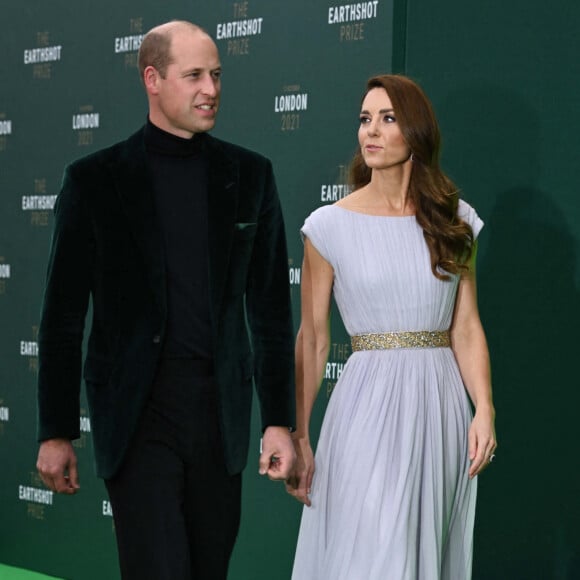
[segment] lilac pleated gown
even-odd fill
[[[313,507],[303,509],[292,580],[468,580],[471,576],[473,533],[476,497],[476,480],[468,480],[468,431],[473,413],[451,348],[404,349],[357,351],[350,356],[330,398],[316,452],[316,468],[311,497]],[[334,294],[344,325],[350,335],[372,333],[447,330],[451,324],[459,277],[443,282],[432,275],[428,248],[414,216],[394,217],[365,215],[334,205],[320,207],[306,219],[302,232],[334,269]],[[461,200],[457,213],[472,226],[476,237],[484,224],[471,207]]]

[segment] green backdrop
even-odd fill
[[[180,17],[199,23],[217,39],[224,69],[222,102],[216,135],[266,154],[273,160],[287,223],[290,278],[297,326],[302,252],[298,231],[309,212],[346,194],[345,168],[354,150],[359,101],[366,77],[379,72],[404,72],[418,80],[432,99],[444,133],[444,166],[486,222],[480,244],[479,267],[480,307],[491,348],[500,445],[494,466],[480,480],[475,545],[474,578],[481,580],[572,580],[580,577],[579,467],[575,416],[580,400],[574,364],[578,349],[580,204],[576,183],[580,88],[579,42],[580,6],[577,2],[445,0],[377,0],[370,2],[251,0],[90,1],[31,0],[18,4],[1,4],[0,128],[0,561],[76,580],[118,579],[112,521],[103,484],[93,476],[90,427],[85,404],[80,422],[84,437],[77,443],[83,490],[75,499],[44,493],[35,472],[35,382],[37,366],[36,335],[52,219],[51,210],[65,163],[126,137],[145,121],[146,101],[134,64],[141,34],[160,22]],[[289,576],[301,510],[279,485],[257,477],[258,424],[255,420],[254,450],[244,477],[243,522],[231,569],[231,580],[286,580]],[[327,401],[351,348],[335,312],[331,355],[315,414],[315,435]],[[238,35],[229,23],[250,21],[244,35]],[[295,111],[284,105],[299,100]]]

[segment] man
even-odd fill
[[[98,475],[104,478],[112,503],[123,579],[147,580],[224,579],[239,524],[241,474],[247,457],[253,377],[258,391],[264,432],[259,471],[273,479],[287,479],[295,457],[289,433],[294,424],[293,341],[284,228],[271,165],[264,157],[206,135],[214,125],[220,97],[220,63],[216,45],[204,31],[189,22],[175,21],[154,28],[143,39],[138,63],[149,101],[148,125],[127,140],[69,165],[55,209],[55,224],[39,338],[39,454],[37,466],[45,484],[56,492],[74,494],[80,489],[72,439],[79,437],[79,394],[82,337],[89,296],[92,300],[92,324],[84,368]]]

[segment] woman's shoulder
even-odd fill
[[[336,219],[336,213],[334,203],[329,205],[324,205],[317,208],[311,212],[305,221],[305,225],[309,223],[316,225],[321,225],[327,223]]]
[[[331,264],[333,263],[333,253],[332,249],[336,240],[334,233],[341,228],[336,228],[336,208],[332,205],[325,205],[314,210],[306,219],[300,231],[302,239],[308,238],[324,259]]]
[[[484,224],[484,222],[479,216],[476,210],[469,203],[462,199],[459,199],[458,203],[457,212],[457,216],[470,225],[476,238]]]
[[[462,219],[467,220],[470,216],[477,215],[477,213],[473,206],[472,207],[469,203],[462,199],[458,199],[457,216]]]
[[[463,199],[460,198],[458,201],[458,205],[457,212],[459,216],[464,215],[470,212],[474,212],[475,211],[474,207],[469,204],[468,202]]]

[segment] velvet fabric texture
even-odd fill
[[[86,383],[98,476],[109,479],[118,470],[145,404],[154,379],[163,342],[166,317],[166,297],[163,243],[156,213],[142,129],[127,140],[72,163],[66,168],[62,188],[55,207],[55,222],[39,336],[38,440],[60,437],[79,438],[79,406],[84,326],[88,307],[92,300],[92,319],[83,374]],[[269,425],[294,426],[293,335],[284,226],[271,164],[265,157],[207,135],[209,190],[209,274],[215,374],[218,390],[219,414],[227,470],[232,474],[240,472],[247,462],[253,377],[259,397],[263,429]]]

